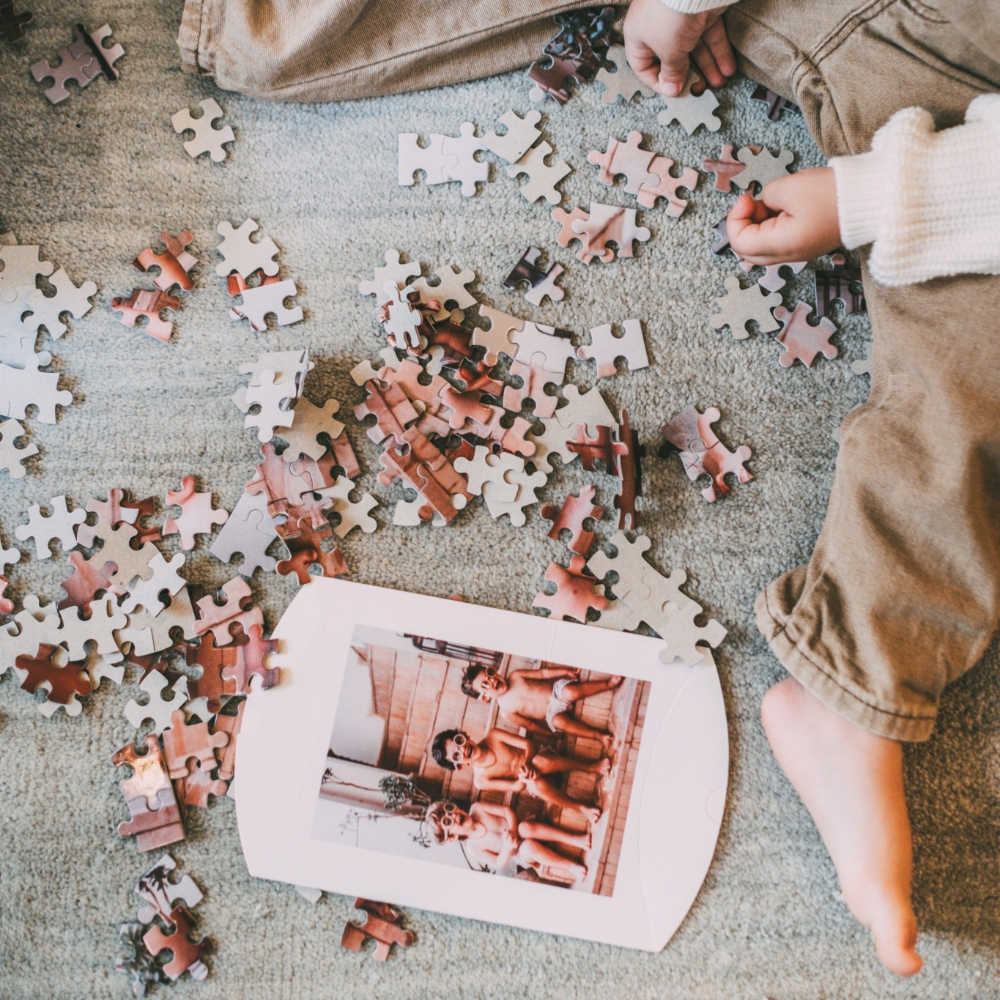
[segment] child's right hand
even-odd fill
[[[692,58],[710,87],[720,87],[736,70],[735,60],[722,19],[725,6],[695,14],[681,14],[670,9],[658,0],[632,0],[624,24],[625,49],[629,65],[644,84],[663,96],[672,97],[680,93],[686,81]]]

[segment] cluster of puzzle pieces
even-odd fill
[[[174,883],[168,876],[176,870],[176,862],[169,854],[165,854],[139,880],[133,889],[142,901],[134,921],[121,925],[118,938],[129,955],[116,961],[116,971],[131,977],[133,996],[144,996],[150,983],[175,982],[186,972],[196,981],[205,981],[209,972],[204,960],[208,952],[208,942],[202,938],[193,938],[196,925],[192,911],[202,900],[203,894],[191,877],[186,874]],[[170,959],[166,961],[166,952],[170,952]]]
[[[49,79],[53,82],[43,93],[53,105],[68,99],[70,92],[65,85],[74,81],[81,91],[102,74],[110,83],[118,80],[121,74],[114,65],[124,54],[124,48],[119,44],[109,46],[105,43],[113,33],[111,27],[106,24],[93,32],[87,32],[83,25],[73,25],[74,42],[57,52],[55,66],[47,58],[34,63],[29,69],[37,84]]]

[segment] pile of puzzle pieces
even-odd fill
[[[209,942],[203,938],[191,940],[196,923],[191,911],[202,901],[203,894],[191,877],[186,874],[176,882],[169,881],[169,874],[176,869],[176,863],[169,854],[165,854],[139,880],[133,889],[143,901],[134,921],[121,925],[118,936],[129,955],[116,961],[116,971],[131,977],[133,996],[144,997],[149,983],[176,982],[185,971],[196,981],[205,981],[209,972],[204,960],[209,950]],[[164,961],[167,950],[172,954],[169,961]]]
[[[360,468],[343,423],[335,418],[341,404],[331,397],[317,407],[301,394],[309,371],[314,367],[306,350],[260,354],[258,361],[241,365],[240,374],[250,374],[249,384],[237,390],[233,398],[240,411],[246,413],[245,428],[257,428],[262,457],[239,502],[210,551],[219,558],[227,561],[238,551],[245,557],[239,571],[249,577],[257,566],[284,576],[294,572],[300,584],[308,583],[312,565],[324,576],[341,576],[348,571],[339,549],[326,550],[322,544],[335,534],[342,539],[356,527],[366,534],[375,531],[378,523],[369,514],[378,502],[366,492],[356,501],[350,500]],[[290,553],[286,559],[277,561],[265,552],[279,536]],[[340,518],[335,528],[327,520],[333,513]],[[274,440],[286,442],[279,454]],[[345,473],[334,477],[335,467]]]
[[[23,425],[26,407],[36,405],[38,421],[56,423],[56,406],[69,406],[73,399],[72,392],[58,389],[59,373],[42,370],[53,361],[48,351],[35,352],[39,334],[43,327],[54,341],[67,332],[66,317],[81,318],[90,312],[97,285],[87,280],[77,286],[62,267],[56,270],[54,263],[39,259],[39,246],[19,245],[13,233],[0,235],[0,369],[0,417],[7,418],[0,425],[0,468],[6,468],[12,478],[19,479],[25,475],[24,462],[39,450],[34,444],[15,448],[15,442],[26,434]],[[37,284],[38,277],[46,277],[55,288],[55,295],[49,296]]]
[[[478,303],[468,288],[476,273],[449,265],[436,269],[438,284],[431,286],[417,263],[403,263],[397,250],[390,250],[371,281],[361,281],[359,292],[377,297],[376,319],[381,323],[388,345],[380,354],[383,364],[377,371],[367,360],[351,371],[355,382],[365,388],[368,398],[354,409],[359,420],[374,417],[368,437],[384,446],[379,481],[387,486],[398,476],[417,496],[397,503],[393,520],[396,525],[449,524],[474,497],[481,496],[494,519],[506,514],[516,527],[525,524],[524,508],[538,501],[535,492],[553,471],[548,456],[557,452],[567,464],[582,455],[584,467],[592,472],[599,458],[609,474],[619,477],[621,516],[634,526],[639,522],[635,504],[640,491],[636,448],[625,416],[621,427],[596,388],[582,395],[574,384],[566,385],[562,393],[568,404],[558,409],[559,398],[546,392],[546,386],[563,387],[569,359],[595,360],[599,379],[616,374],[615,359],[624,356],[633,371],[649,365],[640,322],[631,318],[622,324],[624,336],[616,338],[610,323],[591,329],[591,344],[573,346],[571,333],[515,317],[478,302],[479,316],[490,324],[486,329],[462,325],[466,309]],[[536,292],[543,286],[530,274],[537,256],[528,251],[511,280],[524,277]],[[509,359],[509,375],[522,381],[518,387],[495,377],[501,355]],[[528,399],[533,400],[535,422],[543,425],[540,434],[520,413]]]
[[[267,237],[254,241],[251,237],[260,226],[248,217],[237,230],[228,222],[219,223],[216,230],[223,240],[215,250],[224,259],[216,268],[216,274],[226,279],[229,295],[240,300],[229,311],[229,318],[235,321],[247,319],[254,332],[267,331],[267,315],[273,315],[278,325],[290,325],[303,319],[301,306],[288,307],[285,303],[297,294],[295,280],[279,278],[278,247]],[[142,250],[133,262],[133,267],[142,274],[156,270],[153,289],[134,289],[128,299],[117,297],[111,301],[111,310],[121,313],[121,323],[134,328],[138,320],[145,318],[143,328],[148,335],[165,342],[170,339],[174,323],[161,317],[164,310],[178,310],[181,303],[171,290],[189,292],[195,287],[190,273],[199,260],[187,250],[194,233],[184,230],[175,237],[167,231],[158,237],[165,248],[161,254],[148,247]]]

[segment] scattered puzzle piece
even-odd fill
[[[401,263],[399,250],[390,249],[384,253],[385,267],[374,268],[374,281],[362,280],[358,286],[361,295],[376,295],[378,304],[388,301],[383,288],[388,281],[396,282],[397,287],[402,287],[410,277],[420,276],[420,264],[415,262]]]
[[[720,411],[714,407],[710,407],[700,414],[694,406],[689,406],[660,429],[665,439],[679,451],[681,460],[689,479],[693,482],[703,475],[708,475],[713,482],[702,490],[702,496],[711,503],[731,490],[724,477],[730,473],[735,475],[740,483],[747,483],[754,477],[742,466],[752,457],[751,449],[745,445],[732,452],[721,443],[710,426],[720,419]]]
[[[183,778],[188,774],[188,761],[194,759],[206,773],[217,767],[216,752],[228,743],[228,735],[224,733],[209,734],[207,722],[186,723],[184,711],[177,709],[172,714],[170,727],[164,730],[162,738],[164,759],[171,779]]]
[[[556,585],[556,592],[551,596],[539,591],[532,603],[532,607],[550,610],[550,617],[554,619],[573,619],[585,623],[590,609],[601,611],[608,606],[607,598],[603,596],[603,589],[594,577],[584,574],[585,558],[581,555],[573,555],[569,567],[565,568],[556,563],[551,563],[544,575],[545,580]]]
[[[569,404],[555,411],[555,418],[561,426],[569,432],[571,438],[575,435],[577,425],[585,426],[587,435],[595,437],[600,426],[611,428],[617,427],[617,421],[596,387],[582,394],[574,383],[564,387],[563,394]]]
[[[616,66],[616,71],[612,73],[602,67],[596,74],[596,80],[606,85],[601,100],[606,104],[614,104],[620,96],[626,103],[630,102],[637,93],[646,99],[654,96],[654,91],[643,84],[629,66],[624,47],[620,45],[611,45],[608,49],[606,58]]]
[[[277,428],[289,428],[293,426],[295,411],[288,407],[294,391],[292,383],[274,384],[274,372],[261,372],[259,385],[251,385],[246,388],[244,398],[248,407],[259,406],[259,411],[255,414],[248,413],[244,421],[244,428],[258,428],[258,440],[263,443],[271,441]]]
[[[193,117],[188,108],[181,109],[170,118],[176,134],[191,130],[194,134],[194,138],[183,143],[184,148],[193,159],[208,151],[213,162],[223,162],[226,157],[225,143],[235,141],[235,134],[229,125],[217,130],[213,125],[214,121],[224,116],[224,112],[214,99],[209,98],[199,103],[203,113],[197,118]]]
[[[764,275],[759,279],[758,284],[769,291],[778,291],[786,286],[786,280],[780,274],[781,269],[787,267],[795,274],[800,273],[805,267],[808,262],[801,261],[799,262],[787,262],[766,266]]]
[[[511,332],[511,340],[517,347],[515,359],[524,364],[535,364],[539,354],[544,358],[541,362],[543,369],[564,376],[567,361],[577,355],[568,335],[563,335],[553,327],[526,321],[522,329]],[[446,389],[442,395],[447,395]]]
[[[150,615],[157,616],[166,605],[159,597],[164,591],[172,597],[186,585],[186,579],[177,572],[185,563],[184,553],[177,553],[168,561],[158,551],[148,564],[148,568],[153,571],[149,580],[136,579],[128,590],[128,594],[121,603],[122,610],[130,614],[139,606],[143,606]]]
[[[87,655],[87,643],[93,643],[96,651],[108,662],[113,663],[123,659],[114,634],[128,624],[128,618],[125,613],[118,610],[113,600],[106,597],[92,602],[89,617],[85,619],[80,617],[80,607],[69,607],[59,612],[62,626],[55,634],[55,640],[66,646],[71,661],[83,661]]]
[[[132,820],[118,824],[117,832],[121,838],[137,834],[137,849],[142,852],[185,839],[185,835],[173,790],[160,751],[158,736],[149,733],[145,738],[147,751],[143,756],[137,753],[134,744],[127,744],[113,754],[111,760],[116,767],[130,765],[134,774],[118,783],[132,816]]]
[[[770,182],[788,174],[788,168],[794,159],[794,152],[787,150],[780,150],[778,154],[771,154],[765,147],[755,153],[750,147],[744,147],[737,152],[737,158],[746,165],[746,169],[733,177],[733,181],[740,189],[752,191],[753,182],[759,183],[762,188]]]
[[[629,132],[626,143],[609,136],[606,153],[595,150],[589,151],[588,162],[601,167],[597,178],[599,182],[607,186],[613,186],[616,175],[624,175],[626,179],[624,192],[637,195],[643,185],[654,186],[658,183],[659,177],[650,171],[649,166],[656,153],[639,148],[643,138],[641,133],[633,130]]]
[[[157,925],[153,925],[143,936],[143,942],[151,954],[155,956],[168,948],[173,954],[172,959],[163,966],[163,972],[174,982],[187,970],[195,981],[204,981],[209,971],[202,960],[207,950],[207,942],[203,939],[194,942],[189,938],[194,926],[194,920],[184,907],[177,907],[170,913],[168,922],[173,926],[172,933],[166,933]]]
[[[155,254],[150,246],[142,251],[133,262],[133,267],[143,273],[154,267],[159,269],[159,274],[153,281],[159,290],[166,293],[176,284],[183,290],[188,291],[194,288],[189,272],[199,261],[185,249],[194,237],[191,231],[181,231],[175,239],[169,232],[161,233],[159,238],[166,248],[163,254]]]
[[[78,287],[73,283],[64,269],[60,268],[52,274],[48,281],[56,288],[56,294],[50,297],[45,295],[40,288],[33,288],[23,304],[32,311],[22,321],[26,330],[37,333],[38,329],[44,325],[53,339],[59,339],[68,328],[61,318],[66,313],[77,319],[83,318],[93,307],[90,300],[98,291],[97,285],[92,281],[84,281]]]
[[[868,311],[862,285],[860,268],[847,264],[843,254],[838,253],[831,255],[832,268],[817,268],[814,272],[814,284],[817,317],[829,315],[833,302],[838,300],[842,302],[845,314]]]
[[[483,147],[510,163],[516,162],[537,140],[541,135],[541,130],[536,127],[542,115],[538,110],[529,110],[522,118],[512,108],[497,119],[507,130],[503,136],[499,136],[493,131],[486,134],[482,140]]]
[[[657,197],[664,197],[667,201],[666,214],[672,218],[680,218],[689,203],[677,196],[677,190],[682,187],[694,192],[699,178],[698,172],[693,168],[683,168],[679,177],[673,177],[670,172],[675,163],[672,159],[658,156],[651,161],[650,170],[659,179],[655,185],[644,184],[639,190],[637,198],[639,204],[646,208],[654,208]]]
[[[176,883],[169,882],[168,874],[176,868],[175,860],[168,854],[164,854],[139,880],[134,890],[144,901],[146,905],[137,912],[137,919],[143,924],[151,924],[157,915],[168,921],[171,911],[178,900],[184,903],[189,909],[194,907],[203,899],[202,892],[187,873]]]
[[[696,96],[693,92],[694,86],[704,84],[698,74],[691,70],[683,88],[676,97],[660,97],[667,107],[656,115],[658,123],[665,126],[676,120],[690,136],[700,125],[704,125],[707,131],[714,132],[721,128],[721,120],[714,113],[719,103],[713,91],[707,87]]]
[[[38,707],[48,706],[54,711],[61,705],[68,716],[74,716],[80,713],[82,706],[77,700],[77,695],[83,696],[91,693],[90,679],[82,672],[80,663],[56,662],[65,658],[65,652],[58,646],[41,643],[33,656],[20,655],[14,660],[17,671],[24,674],[21,684],[22,689],[33,694],[43,689],[47,692],[45,700]]]
[[[24,478],[26,470],[23,463],[29,458],[38,453],[38,447],[33,443],[29,443],[19,448],[15,446],[15,442],[26,434],[23,425],[14,419],[7,419],[0,423],[0,468],[5,469],[9,472],[11,478],[16,480]]]
[[[266,237],[255,242],[250,239],[251,235],[259,229],[259,225],[253,220],[249,218],[236,230],[227,220],[218,224],[217,232],[224,238],[216,250],[225,260],[216,266],[217,275],[224,277],[235,271],[245,280],[255,271],[261,270],[266,277],[278,274],[279,265],[273,258],[279,253],[278,248],[270,238]]]
[[[597,378],[611,377],[616,374],[615,360],[624,356],[628,370],[633,371],[648,367],[649,362],[640,321],[634,318],[625,320],[622,324],[623,336],[619,338],[612,334],[612,325],[608,323],[591,329],[591,344],[579,347],[576,352],[578,358],[582,360],[593,360],[597,362]]]
[[[746,170],[746,164],[733,156],[733,146],[730,142],[722,145],[722,151],[718,160],[706,159],[702,161],[702,169],[715,175],[714,190],[727,193],[731,191],[733,178]],[[745,147],[758,153],[762,147]]]
[[[233,275],[237,280],[230,287],[230,294],[234,294],[233,287],[242,297],[242,303],[232,306],[229,315],[232,320],[248,319],[251,327],[256,332],[263,332],[267,330],[267,315],[274,315],[277,325],[286,326],[301,321],[304,314],[301,306],[286,307],[284,303],[298,294],[296,284],[293,279],[280,280],[268,278],[263,279],[260,284],[250,287],[237,275]]]
[[[553,151],[549,143],[544,141],[529,149],[519,160],[505,168],[508,176],[514,178],[522,174],[528,175],[528,182],[519,187],[520,193],[531,203],[543,197],[549,204],[556,205],[562,200],[562,195],[554,186],[573,170],[565,161],[555,159],[550,166],[545,164],[545,160]]]
[[[725,279],[726,295],[715,299],[720,309],[709,317],[709,325],[718,330],[728,325],[735,340],[745,339],[750,335],[746,325],[753,321],[758,324],[760,332],[767,333],[778,329],[780,324],[775,320],[771,311],[782,304],[782,298],[779,292],[764,294],[755,284],[742,289],[739,280],[736,276],[730,276]]]
[[[430,134],[427,148],[418,146],[418,133],[399,133],[398,138],[398,182],[400,186],[412,186],[414,182],[414,174],[418,171],[424,171],[426,185],[442,184],[450,180],[445,172],[447,168],[458,167],[458,157],[453,154],[446,155],[443,149],[446,136],[434,133]]]
[[[573,232],[583,237],[583,249],[576,255],[585,263],[590,263],[595,256],[603,262],[608,263],[615,259],[615,251],[606,245],[609,241],[618,245],[618,257],[633,257],[633,241],[647,242],[651,235],[648,228],[638,226],[636,220],[636,210],[592,202],[588,218],[573,220],[571,227]]]
[[[6,34],[10,42],[19,41],[24,35],[24,26],[32,21],[34,15],[29,11],[14,13],[12,0],[6,0],[0,4],[0,35]]]
[[[354,904],[355,908],[362,910],[367,914],[366,924],[360,926],[350,921],[345,924],[341,942],[342,947],[359,953],[367,939],[376,940],[376,946],[373,956],[377,961],[384,962],[388,960],[392,944],[397,944],[401,947],[408,947],[414,942],[414,936],[411,931],[403,929],[401,925],[403,917],[402,913],[388,904],[357,898]]]
[[[123,714],[134,728],[139,729],[147,718],[154,722],[153,732],[158,734],[173,725],[172,714],[188,700],[187,678],[182,676],[168,687],[173,696],[169,701],[163,696],[169,684],[166,676],[155,670],[139,683],[139,689],[148,695],[148,703],[142,706],[133,698],[126,705]]]
[[[483,359],[488,366],[498,364],[500,353],[513,358],[517,351],[510,338],[512,333],[523,329],[525,321],[480,303],[479,314],[491,324],[486,328],[474,328],[472,336],[472,345],[485,348],[486,352]]]
[[[160,314],[164,309],[178,310],[181,301],[158,290],[133,289],[129,298],[116,297],[111,300],[111,310],[122,313],[121,323],[129,327],[135,327],[138,319],[144,317],[148,320],[143,329],[149,335],[164,342],[169,340],[173,327],[172,322],[161,319]]]
[[[48,60],[43,59],[31,65],[30,72],[37,83],[41,83],[46,79],[53,79],[53,85],[44,91],[45,97],[54,105],[69,98],[70,93],[66,86],[67,81],[75,81],[81,90],[101,74],[101,67],[93,53],[90,42],[85,33],[77,26],[73,27],[74,42],[58,51],[57,56],[59,61],[55,67]]]
[[[781,322],[782,328],[775,338],[785,348],[779,359],[779,364],[786,368],[791,367],[797,358],[807,367],[811,367],[817,354],[821,353],[827,358],[832,360],[838,356],[838,348],[830,343],[830,337],[837,332],[837,326],[827,317],[821,317],[816,325],[809,324],[808,319],[813,307],[799,300],[792,311],[780,306],[774,310],[774,317]]]
[[[339,549],[334,549],[328,552],[322,549],[320,543],[321,539],[330,537],[332,530],[328,524],[321,530],[314,530],[307,521],[300,521],[297,526],[298,532],[281,536],[290,553],[290,557],[277,563],[277,573],[284,576],[294,572],[300,585],[306,585],[310,580],[309,567],[315,565],[319,567],[322,575],[328,577],[337,577],[347,574],[349,570]]]
[[[212,526],[224,524],[229,516],[225,510],[212,508],[212,491],[196,492],[194,476],[189,475],[182,478],[182,488],[178,491],[166,491],[166,502],[167,506],[179,506],[183,509],[179,518],[169,518],[165,521],[162,531],[163,535],[180,534],[181,538],[180,544],[182,549],[189,550],[195,547],[197,534],[211,534]]]
[[[75,547],[77,543],[75,527],[86,519],[85,512],[78,509],[70,512],[67,507],[65,495],[51,498],[48,505],[52,512],[50,515],[43,515],[39,504],[34,504],[28,507],[28,524],[18,526],[15,530],[15,536],[22,541],[34,539],[37,559],[46,559],[52,556],[48,545],[52,539],[58,540],[63,550],[67,552]]]
[[[577,495],[569,494],[558,511],[552,504],[541,507],[540,514],[543,519],[553,522],[548,538],[558,539],[562,530],[569,530],[572,534],[568,544],[569,551],[585,556],[589,550],[595,534],[584,529],[583,525],[586,520],[592,518],[596,521],[603,519],[604,507],[592,504],[597,489],[592,485],[583,485]]]
[[[474,196],[476,192],[476,182],[488,182],[489,166],[488,162],[475,160],[475,153],[486,148],[481,140],[475,137],[475,124],[466,121],[460,127],[460,133],[458,137],[445,136],[441,147],[444,158],[453,158],[455,163],[444,166],[443,171],[446,181],[461,181],[461,193],[467,197]]]
[[[200,617],[195,626],[196,634],[200,636],[212,631],[217,646],[225,646],[233,641],[231,626],[237,623],[243,627],[244,632],[248,632],[251,626],[256,624],[263,627],[263,615],[259,607],[244,607],[252,596],[249,585],[241,578],[237,577],[224,584],[221,589],[227,599],[219,606],[211,595],[201,598],[197,603]]]
[[[365,535],[376,531],[377,522],[368,515],[369,511],[378,505],[378,501],[369,493],[362,493],[361,500],[356,503],[349,500],[349,495],[354,489],[354,482],[350,479],[340,476],[333,486],[317,491],[320,495],[334,499],[332,510],[341,516],[341,522],[334,528],[334,534],[343,539],[354,527],[360,527]]]
[[[531,245],[503,282],[503,287],[516,292],[519,282],[526,282],[530,286],[524,297],[527,302],[540,307],[544,296],[548,295],[553,303],[561,301],[566,292],[555,284],[556,279],[564,272],[564,268],[556,262],[551,263],[547,270],[543,270],[536,265],[543,251]]]

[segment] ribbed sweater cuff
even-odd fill
[[[675,12],[689,14],[699,13],[716,8],[730,5],[738,0],[660,0],[664,5]]]
[[[845,248],[852,249],[873,242],[878,236],[880,216],[885,206],[883,191],[884,160],[877,150],[850,157],[838,157],[830,160],[836,180],[838,215],[842,242]]]

